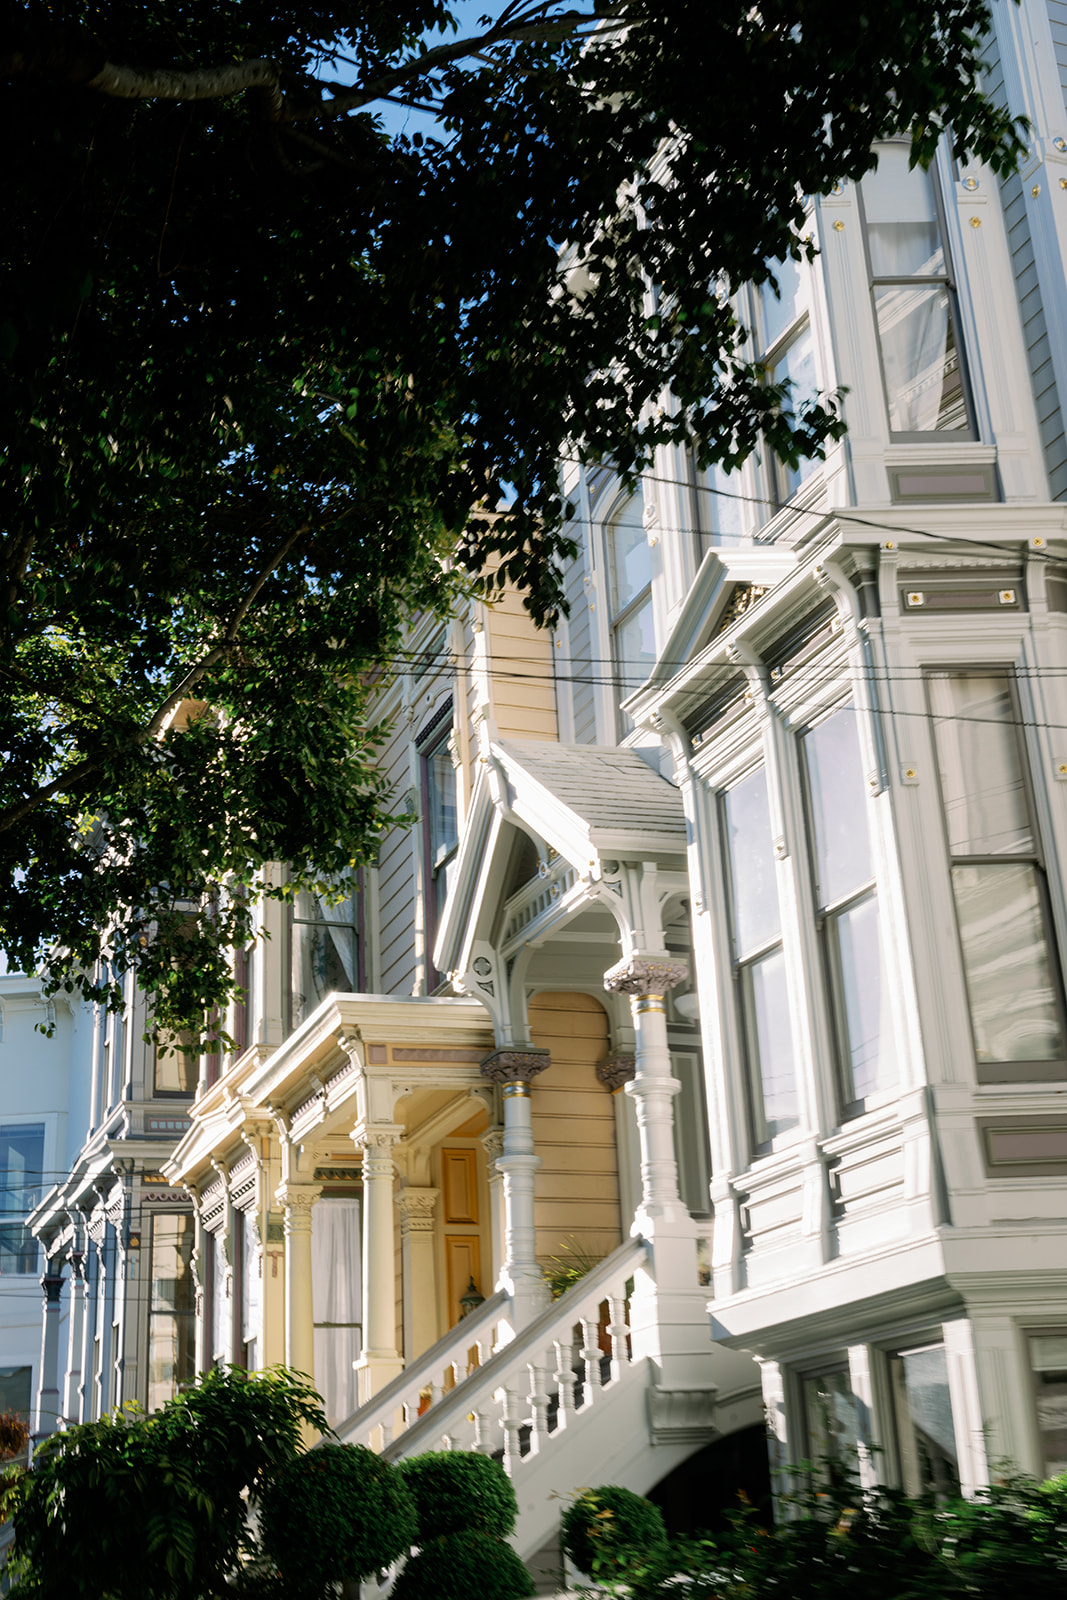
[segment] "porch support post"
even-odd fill
[[[363,1273],[363,1350],[356,1364],[358,1404],[364,1405],[402,1370],[403,1362],[396,1345],[396,1268],[394,1222],[394,1147],[403,1132],[401,1126],[390,1124],[367,1127],[352,1135],[355,1142],[362,1147],[363,1205],[362,1269]]]
[[[73,1250],[70,1255],[71,1273],[67,1363],[64,1378],[62,1402],[62,1416],[67,1423],[80,1422],[80,1388],[81,1384],[85,1311],[87,1292],[84,1253]]]
[[[542,1163],[534,1150],[531,1111],[530,1086],[533,1078],[550,1065],[549,1052],[530,1047],[497,1050],[482,1063],[482,1074],[491,1081],[502,1085],[503,1111],[503,1152],[495,1165],[504,1178],[504,1257],[498,1284],[511,1298],[512,1321],[517,1332],[549,1304],[549,1293],[536,1257],[535,1200],[535,1175]]]
[[[648,1357],[659,1389],[707,1391],[710,1336],[706,1312],[706,1290],[700,1289],[696,1253],[696,1228],[680,1196],[673,1127],[673,1101],[681,1086],[672,1074],[666,1023],[665,994],[688,975],[687,964],[663,954],[630,954],[604,974],[604,989],[629,996],[635,1034],[634,1075],[624,1088],[635,1104],[640,1152],[641,1194],[630,1233],[650,1243],[649,1262],[637,1270],[631,1308],[632,1351],[634,1360]]]
[[[434,1211],[439,1192],[436,1188],[408,1186],[395,1197],[401,1220],[401,1252],[402,1256],[404,1359],[409,1362],[433,1344],[437,1336],[437,1298],[435,1260]]]
[[[311,1244],[312,1208],[321,1193],[321,1186],[288,1183],[279,1189],[277,1198],[284,1212],[285,1256],[285,1357],[288,1368],[308,1375],[314,1382],[314,1334],[312,1292],[312,1261]]]
[[[58,1357],[59,1348],[60,1296],[64,1282],[61,1272],[50,1272],[47,1268],[40,1281],[45,1293],[43,1313],[41,1355],[34,1433],[38,1440],[53,1433],[57,1427],[59,1412]]]

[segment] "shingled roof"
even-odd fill
[[[583,825],[590,844],[602,848],[636,848],[645,839],[649,845],[685,850],[686,826],[680,790],[657,773],[633,749],[587,745],[563,745],[553,741],[511,740],[493,746],[513,782],[527,790],[529,780]],[[516,768],[527,778],[525,784]]]

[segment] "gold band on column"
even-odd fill
[[[530,1087],[527,1082],[520,1080],[513,1080],[503,1085],[502,1092],[504,1099],[524,1097],[530,1098]]]
[[[632,996],[632,1008],[635,1015],[650,1013],[665,1013],[665,1000],[664,995],[651,993],[646,995]]]

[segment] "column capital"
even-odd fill
[[[662,996],[669,990],[685,980],[689,974],[688,962],[667,956],[632,955],[624,958],[605,973],[602,980],[605,990],[637,997],[653,995]]]
[[[45,1292],[46,1305],[58,1304],[65,1280],[61,1274],[52,1274],[47,1272],[40,1278],[40,1283]]]
[[[490,1169],[490,1178],[494,1175],[492,1170],[495,1163],[503,1154],[504,1142],[504,1127],[491,1127],[481,1137],[481,1141]]]
[[[322,1185],[315,1185],[286,1183],[279,1186],[275,1194],[276,1202],[287,1212],[287,1218],[295,1213],[309,1215],[311,1208],[319,1198],[322,1192]]]
[[[351,1133],[351,1138],[357,1149],[376,1154],[388,1154],[403,1135],[404,1129],[400,1124],[370,1124]]]
[[[401,1190],[394,1198],[401,1216],[401,1232],[403,1236],[415,1233],[432,1233],[434,1226],[433,1215],[439,1192],[436,1188],[409,1187]]]
[[[631,1052],[621,1052],[617,1051],[610,1054],[596,1066],[595,1070],[598,1081],[614,1092],[633,1080],[636,1074],[636,1055]]]
[[[492,1082],[500,1084],[522,1083],[528,1085],[534,1077],[545,1070],[552,1063],[549,1051],[531,1046],[523,1048],[508,1047],[494,1051],[481,1062],[481,1074]]]

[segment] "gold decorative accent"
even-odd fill
[[[514,1080],[503,1085],[502,1093],[504,1099],[530,1097],[530,1087],[528,1083],[520,1080]]]
[[[640,1015],[648,1013],[665,1013],[664,995],[648,994],[632,997],[632,1007],[635,1015]]]
[[[925,603],[925,596],[923,592],[919,591],[911,591],[906,594],[906,602],[909,607],[922,607]]]
[[[840,232],[844,231],[845,227],[844,221],[840,219],[836,219],[832,224],[834,231]]]
[[[757,603],[768,591],[766,586],[751,584],[736,585],[720,620],[718,631],[722,632],[727,629]]]
[[[963,185],[966,190],[973,192],[978,189],[978,180],[973,176],[969,176],[963,180]]]
[[[909,780],[916,778],[916,768],[909,766],[904,768],[904,777]]]
[[[1016,591],[1013,589],[1005,589],[998,592],[999,603],[1003,605],[1014,605],[1016,602]]]
[[[982,224],[982,219],[976,216],[972,216],[969,220],[972,228],[979,228]]]
[[[1040,194],[1041,190],[1040,184],[1034,184],[1031,189],[1031,195],[1036,198]]]

